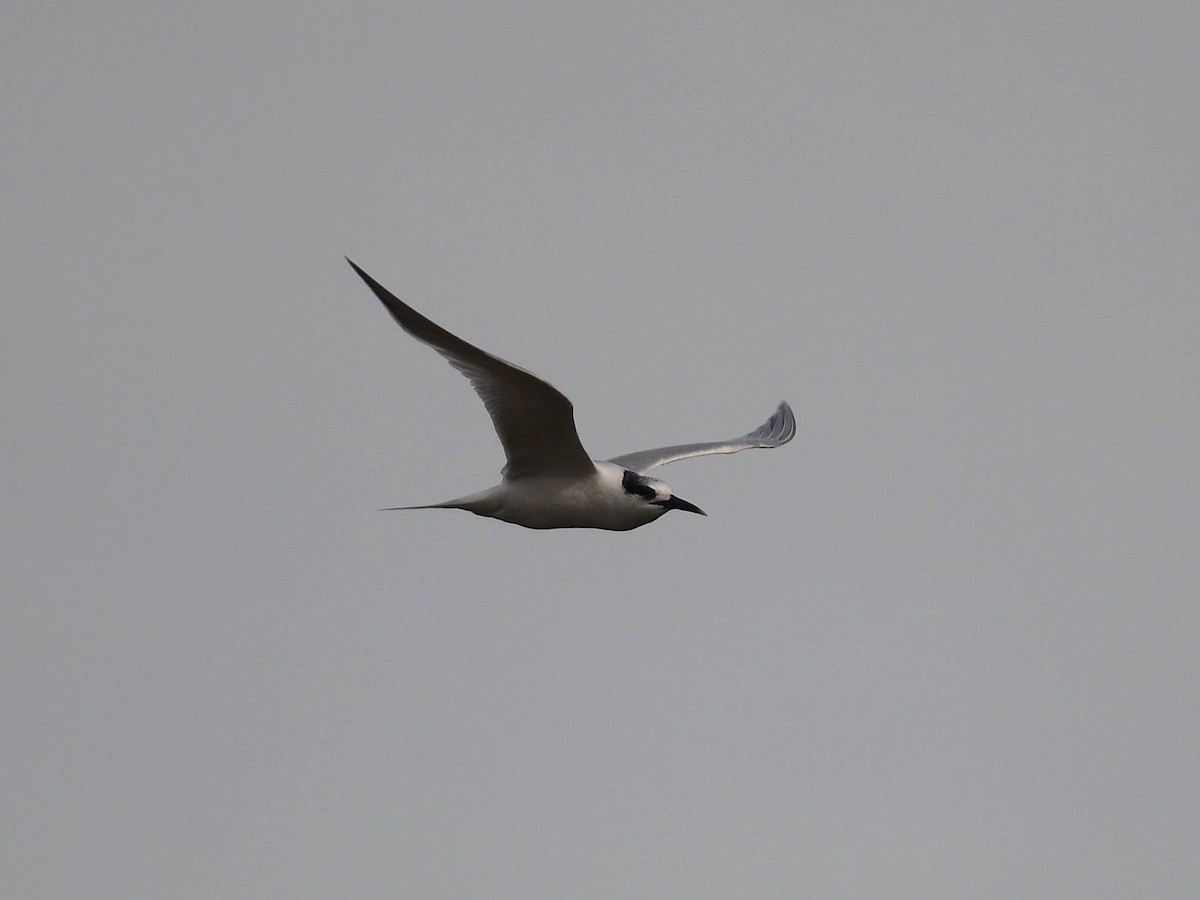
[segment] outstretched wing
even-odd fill
[[[529,372],[477,348],[429,320],[398,299],[348,258],[349,264],[366,283],[401,327],[414,337],[432,347],[468,378],[488,411],[507,458],[502,474],[509,479],[530,475],[587,475],[595,471],[595,466],[582,446],[576,430],[571,401],[553,386]]]
[[[776,411],[763,425],[746,435],[726,441],[674,445],[635,452],[612,458],[610,462],[639,473],[644,473],[656,467],[679,460],[703,455],[732,453],[751,448],[775,448],[788,442],[795,436],[796,426],[794,415],[789,405],[785,401],[780,403]]]

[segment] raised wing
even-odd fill
[[[612,458],[610,462],[639,473],[644,473],[656,467],[679,460],[703,455],[732,453],[751,448],[775,448],[788,442],[795,436],[796,426],[794,415],[789,405],[785,401],[780,403],[774,414],[760,427],[741,437],[725,441],[675,445],[630,453]]]
[[[433,348],[469,379],[488,411],[508,460],[501,473],[508,479],[531,475],[587,475],[595,471],[595,466],[582,446],[576,431],[571,402],[553,386],[529,372],[475,347],[426,318],[398,299],[347,257],[348,262],[405,331]]]

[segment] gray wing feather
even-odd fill
[[[734,440],[676,445],[634,452],[611,458],[610,462],[639,473],[644,473],[656,467],[679,460],[704,455],[734,453],[745,449],[778,447],[790,441],[795,436],[796,426],[795,417],[789,405],[785,401],[780,403],[774,414],[758,428]]]
[[[412,336],[432,347],[469,380],[489,413],[508,460],[502,474],[508,479],[537,474],[587,475],[595,471],[594,464],[579,441],[570,400],[550,384],[529,372],[490,354],[457,337],[403,303],[347,257],[347,262],[364,281],[400,326]]]

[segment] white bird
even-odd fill
[[[474,494],[434,504],[390,509],[456,508],[534,529],[578,527],[625,531],[650,523],[673,508],[706,515],[699,507],[674,495],[667,483],[644,475],[650,470],[670,462],[703,455],[731,453],[750,448],[775,448],[790,441],[795,433],[795,418],[787,402],[781,402],[773,415],[757,429],[733,440],[669,446],[621,455],[606,461],[592,460],[582,446],[575,427],[571,401],[554,387],[531,373],[471,345],[413,310],[347,258],[349,263],[405,331],[436,350],[471,381],[491,417],[507,459],[500,484]]]

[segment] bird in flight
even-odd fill
[[[528,371],[487,353],[446,330],[403,303],[347,257],[347,261],[403,329],[441,354],[451,365],[469,379],[491,417],[506,456],[500,483],[484,491],[439,503],[390,509],[461,509],[533,529],[586,528],[627,531],[655,521],[671,509],[707,515],[699,507],[675,495],[667,484],[645,474],[658,466],[695,456],[732,453],[751,448],[774,448],[789,442],[795,434],[795,418],[787,402],[781,402],[772,416],[758,428],[733,440],[676,445],[624,454],[605,461],[592,460],[582,446],[575,427],[571,401],[554,387]]]

